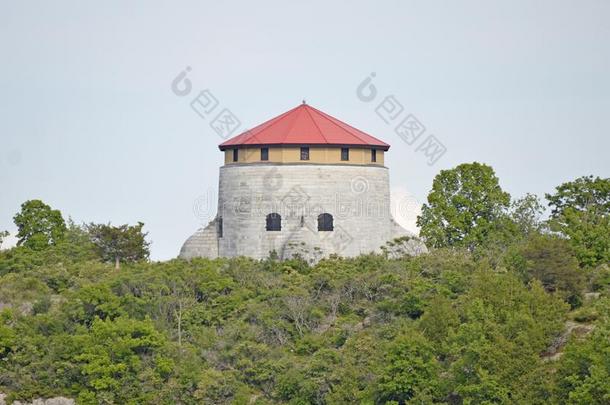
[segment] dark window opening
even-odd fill
[[[267,148],[261,148],[261,161],[268,161],[269,157],[269,149]]]
[[[372,149],[371,152],[371,162],[377,162],[377,151],[376,149]]]
[[[344,161],[348,161],[349,159],[349,148],[341,148],[341,160]]]
[[[220,217],[218,218],[217,229],[218,233],[218,237],[221,238],[223,237],[223,221],[222,217]]]
[[[300,219],[300,227],[304,227],[305,223],[304,220],[304,216],[301,216]]]
[[[233,149],[233,162],[237,162],[238,160],[238,149]]]
[[[300,160],[309,160],[309,147],[301,147],[300,152]]]
[[[323,213],[318,216],[318,231],[333,231],[334,227],[333,226],[333,216],[327,213]]]
[[[266,230],[269,231],[281,231],[281,216],[277,213],[271,213],[266,216]]]

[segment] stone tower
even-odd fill
[[[183,244],[179,258],[248,256],[257,259],[267,258],[272,251],[281,258],[290,258],[297,254],[314,261],[331,254],[350,256],[379,251],[386,242],[401,236],[414,236],[394,222],[390,214],[389,172],[384,163],[384,155],[391,146],[304,103],[297,107],[218,145],[224,153],[224,166],[220,167],[217,217],[204,228],[199,230]],[[408,246],[414,254],[425,250],[425,246],[416,240]]]

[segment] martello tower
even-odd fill
[[[282,259],[298,254],[314,260],[332,254],[350,256],[379,251],[381,246],[394,238],[410,234],[393,220],[390,214],[389,172],[383,161],[390,145],[304,103],[295,108],[220,144],[219,148],[224,154],[224,162],[219,175],[218,212],[216,218],[189,238],[181,248],[180,258],[245,256],[261,259],[274,252]],[[413,246],[414,251],[426,248],[422,246]]]

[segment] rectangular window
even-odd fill
[[[371,149],[371,162],[376,162],[377,160],[377,153],[376,149]]]
[[[237,149],[233,149],[233,162],[237,162],[238,160],[238,149],[236,148]]]
[[[309,148],[307,147],[301,147],[300,154],[300,160],[309,160]]]
[[[261,148],[261,161],[268,161],[269,159],[269,149],[267,148]]]
[[[348,161],[349,159],[349,148],[341,148],[341,160],[344,161]]]
[[[221,239],[223,236],[223,221],[222,217],[219,217],[218,222],[218,235]]]

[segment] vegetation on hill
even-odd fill
[[[582,178],[558,187],[557,194],[546,196],[554,210],[550,222],[540,221],[541,204],[533,195],[511,202],[488,166],[472,163],[440,174],[422,217],[422,234],[434,239],[430,253],[414,257],[401,254],[400,241],[387,245],[383,254],[372,254],[350,259],[331,257],[312,265],[298,257],[288,261],[235,259],[150,262],[142,226],[75,225],[41,202],[26,202],[18,216],[24,228],[21,245],[0,253],[0,390],[13,399],[64,396],[75,398],[79,404],[278,404],[412,403],[421,404],[601,404],[610,403],[610,296],[608,179]],[[50,218],[42,228],[29,219]]]

